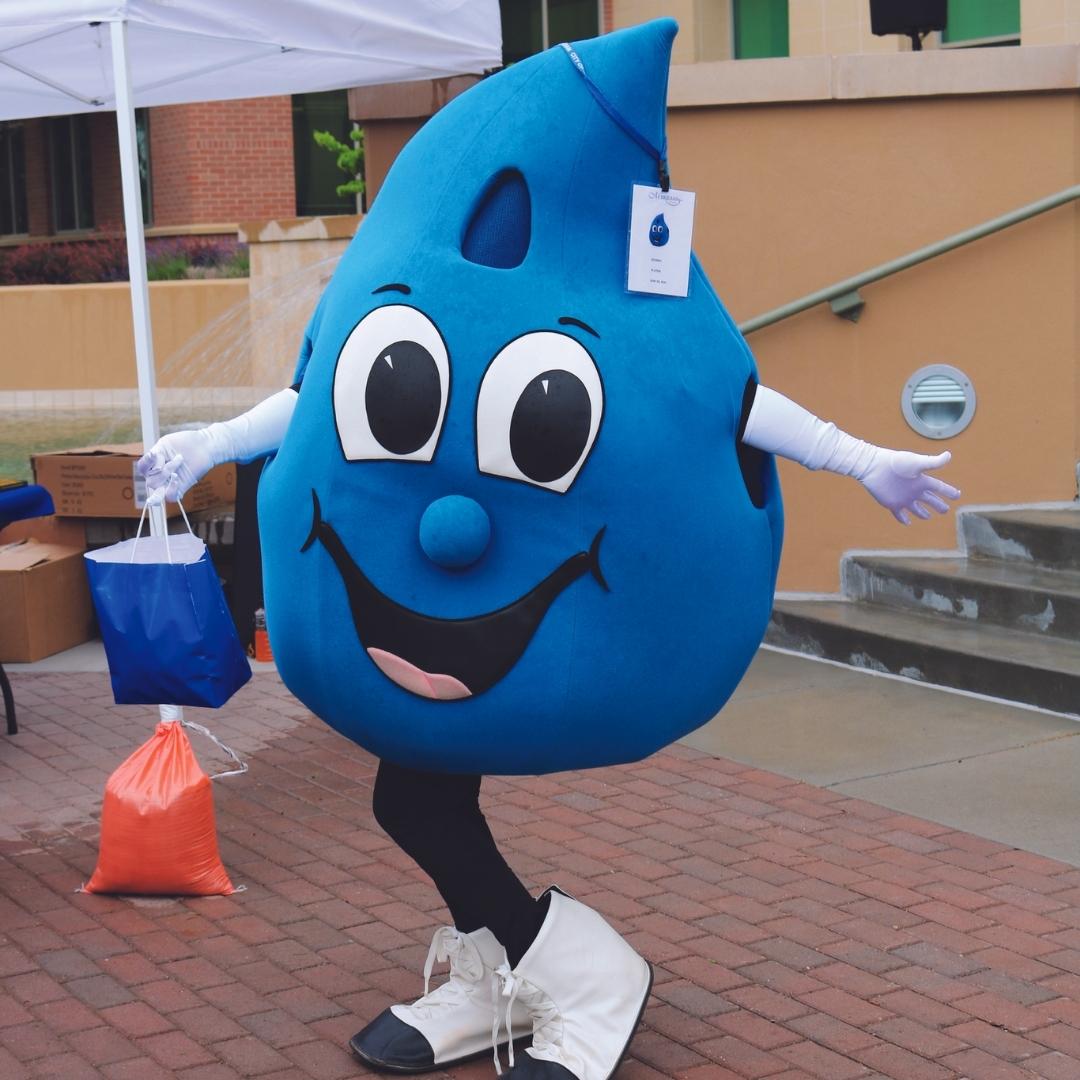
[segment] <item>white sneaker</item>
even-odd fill
[[[350,1048],[361,1061],[375,1068],[398,1073],[418,1073],[439,1069],[491,1050],[492,1029],[496,1021],[496,998],[499,985],[494,972],[507,963],[505,949],[486,927],[465,935],[449,925],[435,931],[424,968],[425,994],[411,1005],[392,1005],[350,1040]],[[505,1037],[517,1039],[528,1035],[533,1024],[524,1006],[516,1006],[510,1014],[511,1026]],[[436,961],[450,963],[448,980],[430,991],[430,976]]]
[[[532,1044],[516,1062],[511,1043],[509,1080],[609,1080],[621,1062],[646,1005],[652,983],[652,968],[593,910],[553,888],[548,891],[549,911],[535,941],[512,972],[507,964],[497,970],[508,1018],[523,1004],[533,1022]],[[502,1072],[496,1048],[496,1072]]]

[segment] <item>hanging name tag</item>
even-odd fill
[[[657,187],[634,184],[632,196],[627,284],[627,291],[683,297],[688,295],[695,196],[695,192],[671,189],[666,192]]]

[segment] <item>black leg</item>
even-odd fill
[[[17,728],[14,699],[10,683],[1,663],[0,666],[0,689],[2,693],[7,721],[7,731],[8,735],[17,733]]]
[[[431,877],[460,932],[469,933],[486,926],[506,948],[511,964],[515,966],[535,938],[547,910],[536,903],[499,852],[479,805],[480,775],[435,773],[400,767],[384,760],[380,764],[373,795],[373,808],[377,821],[398,845]]]

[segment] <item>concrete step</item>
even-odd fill
[[[1080,573],[1050,570],[1026,562],[957,557],[903,557],[854,555],[845,557],[841,570],[844,596],[851,600],[917,613],[950,616],[964,622],[977,621],[1029,633],[1059,637],[1080,643]]]
[[[776,601],[766,640],[771,644],[866,669],[902,675],[929,683],[970,691],[1072,714],[1080,714],[1080,646],[1071,642],[948,617],[921,615],[858,602]]]
[[[1055,569],[1080,572],[1080,506],[1057,508],[972,511],[961,512],[959,519],[962,545],[969,556],[1024,562]]]

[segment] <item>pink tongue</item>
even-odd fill
[[[461,681],[447,674],[430,674],[394,654],[375,648],[368,648],[368,654],[379,669],[396,684],[417,695],[434,700],[456,700],[472,696],[471,692]]]

